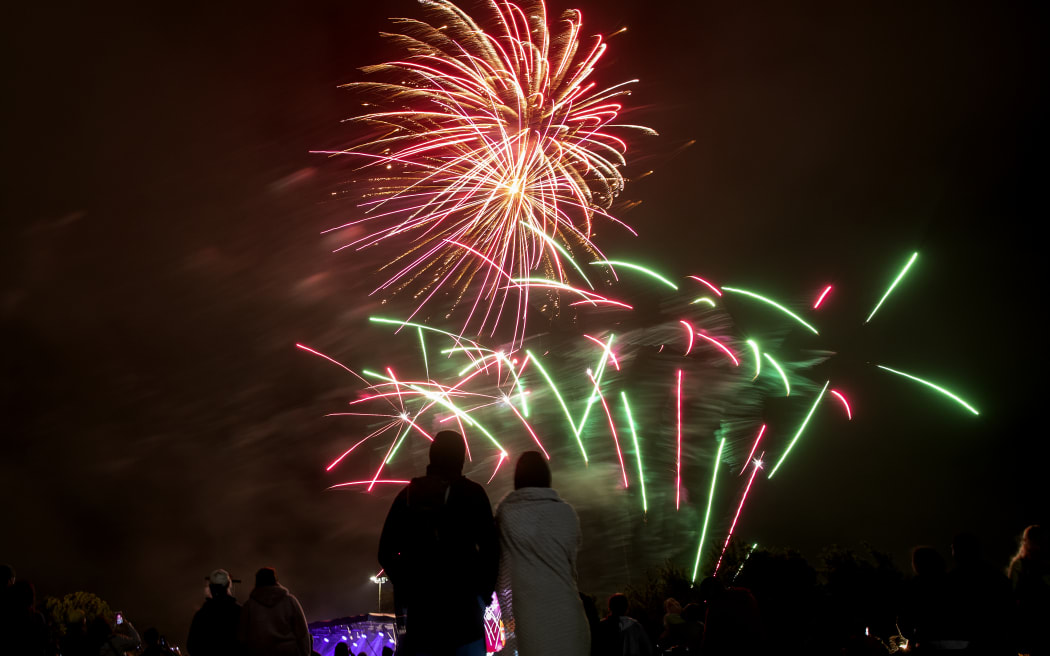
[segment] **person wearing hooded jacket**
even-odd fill
[[[279,584],[275,569],[263,567],[256,573],[255,586],[241,610],[238,632],[238,640],[250,656],[310,656],[312,652],[312,641],[305,615],[299,602],[285,587]]]
[[[499,543],[489,500],[483,487],[462,475],[466,448],[463,436],[451,430],[436,434],[430,449],[430,462],[425,476],[415,478],[396,496],[385,522],[379,542],[378,559],[393,586],[398,615],[403,616],[407,633],[398,653],[433,656],[472,656],[485,654],[484,610],[494,593],[499,564]]]

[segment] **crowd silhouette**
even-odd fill
[[[497,592],[506,626],[505,654],[525,656],[601,656],[811,654],[925,654],[1050,655],[1050,565],[1045,528],[1035,524],[1024,529],[1018,550],[1005,569],[984,559],[979,535],[960,533],[950,543],[951,564],[933,545],[913,548],[910,577],[901,574],[886,555],[830,549],[823,554],[820,572],[794,551],[752,550],[732,567],[695,585],[671,566],[652,575],[647,588],[626,588],[608,598],[603,619],[597,598],[578,589],[576,567],[582,537],[576,512],[555,491],[546,457],[538,451],[522,453],[514,469],[514,489],[498,503],[495,514],[484,488],[462,475],[466,445],[460,434],[447,430],[434,436],[426,474],[413,479],[394,499],[380,537],[378,558],[394,588],[399,656],[482,656],[487,652],[483,610]],[[152,626],[141,635],[121,612],[67,612],[60,620],[37,611],[34,586],[6,565],[0,567],[0,656],[176,656],[310,656],[315,653],[303,607],[268,566],[256,571],[254,588],[242,606],[232,594],[234,580],[226,570],[216,569],[206,578],[205,601],[193,617],[183,652]],[[336,645],[335,656],[352,656],[347,643]]]

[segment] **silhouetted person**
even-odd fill
[[[761,626],[757,602],[749,590],[739,587],[727,587],[719,580],[713,577],[709,577],[700,582],[699,592],[707,607],[704,624],[704,633],[701,652],[706,656],[739,655],[757,654],[759,650],[761,631]]]
[[[590,655],[595,656],[598,652],[598,640],[597,633],[600,621],[600,616],[596,598],[592,595],[581,592],[579,595],[590,632]]]
[[[483,488],[461,475],[466,450],[463,436],[451,431],[443,431],[436,435],[430,449],[430,462],[425,476],[414,478],[396,497],[387,516],[379,542],[378,558],[393,586],[398,615],[403,615],[407,632],[402,648],[405,653],[435,655],[456,654],[485,656],[484,610],[494,593],[499,563],[499,544],[489,500]]]
[[[93,644],[89,634],[86,617],[82,611],[74,611],[65,621],[65,633],[59,641],[61,656],[97,656],[99,649],[99,644]]]
[[[652,656],[653,648],[646,631],[638,621],[631,617],[627,616],[629,605],[627,597],[620,592],[611,596],[608,601],[609,615],[600,622],[598,631],[599,651],[600,656]]]
[[[286,588],[278,583],[276,571],[272,568],[265,567],[258,570],[255,577],[255,586],[241,610],[238,634],[238,640],[250,656],[310,656],[312,649],[312,641],[305,615],[299,602]]]
[[[124,656],[125,652],[138,650],[142,641],[140,636],[128,618],[117,617],[122,620],[118,623],[111,624],[103,617],[99,616],[95,618],[89,626],[88,633],[92,643],[97,646],[97,653],[101,656]]]
[[[664,603],[664,607],[665,613],[662,620],[663,630],[659,638],[659,644],[665,650],[672,649],[678,647],[684,647],[685,635],[685,629],[684,622],[681,616],[682,609],[681,605],[675,598],[667,598]]]
[[[156,628],[152,627],[143,632],[143,640],[145,648],[140,656],[173,656],[173,652],[167,647],[164,640]]]
[[[237,638],[241,608],[232,594],[232,579],[226,570],[216,569],[207,577],[209,594],[201,608],[196,612],[191,623],[186,646],[191,656],[219,656],[236,655],[242,651]]]
[[[1008,570],[1016,606],[1016,621],[1018,633],[1018,650],[1038,656],[1050,653],[1050,555],[1047,550],[1047,537],[1045,529],[1038,525],[1031,525],[1024,530],[1019,550],[1010,563]]]
[[[955,625],[952,601],[945,570],[945,561],[933,547],[921,546],[914,549],[912,555],[912,568],[915,576],[905,583],[902,605],[900,611],[898,625],[918,653],[935,653],[941,649],[955,647],[947,643],[958,638],[954,633]]]
[[[681,617],[684,623],[685,645],[688,653],[695,654],[699,654],[702,646],[704,630],[704,613],[703,608],[700,604],[694,603],[689,603],[683,609],[681,613]]]
[[[582,539],[579,521],[573,507],[565,502],[551,486],[551,473],[545,457],[539,451],[529,451],[522,454],[515,467],[514,480],[515,490],[506,495],[497,508],[496,519],[500,537],[501,561],[501,587],[509,587],[510,599],[509,609],[514,620],[514,638],[520,656],[543,656],[556,653],[568,656],[586,656],[590,651],[590,632],[577,587],[577,553]]]
[[[964,533],[955,536],[952,542],[952,551],[954,566],[948,575],[948,587],[954,613],[955,634],[960,638],[969,641],[968,652],[984,654],[1010,654],[1012,645],[1009,622],[1012,601],[1009,579],[1000,571],[982,558],[979,539],[976,535]]]
[[[15,654],[27,656],[45,656],[48,646],[48,632],[43,615],[35,609],[35,592],[31,582],[24,580],[17,580],[6,589],[4,614],[0,619],[0,654]]]
[[[11,610],[12,601],[11,594],[11,589],[16,580],[16,574],[14,568],[9,565],[0,565],[0,618],[6,617]]]
[[[336,646],[334,652],[334,656],[350,656],[350,652],[349,647],[344,641],[340,641]]]

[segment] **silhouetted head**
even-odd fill
[[[334,652],[334,656],[349,656],[350,654],[349,646],[344,641],[340,641],[336,646]]]
[[[461,474],[465,458],[466,448],[464,439],[460,434],[453,431],[441,431],[435,436],[430,448],[429,454],[431,467],[445,473],[452,475],[457,475]]]
[[[255,579],[255,586],[257,587],[277,585],[278,581],[276,572],[274,568],[267,567],[263,567],[256,572]]]
[[[16,580],[10,588],[10,601],[16,609],[21,610],[32,609],[35,604],[35,591],[32,583],[24,579]]]
[[[935,548],[928,546],[920,546],[913,549],[912,554],[912,566],[914,573],[918,576],[938,576],[944,574],[946,567],[943,557],[937,552]]]
[[[616,593],[609,598],[608,603],[610,614],[614,616],[622,616],[626,615],[629,608],[627,596],[621,593]]]
[[[16,574],[14,568],[9,565],[4,564],[0,566],[0,586],[5,587],[11,585],[15,582]]]
[[[664,603],[664,607],[665,613],[670,614],[680,614],[682,611],[682,607],[680,603],[674,598],[667,598]]]
[[[392,656],[394,655],[394,651],[388,646],[384,646],[382,652],[383,656]]]
[[[216,569],[207,577],[208,585],[210,593],[213,598],[231,594],[233,580],[227,571],[223,569]]]
[[[142,636],[144,643],[148,646],[154,646],[158,644],[160,640],[160,635],[158,630],[154,627],[150,627],[144,632]]]
[[[698,623],[703,621],[703,611],[701,605],[694,603],[689,603],[682,609],[681,616],[684,621],[688,623]]]
[[[520,456],[515,468],[514,479],[515,490],[527,487],[551,487],[551,472],[544,456],[539,451],[527,451]]]
[[[725,586],[720,580],[714,577],[707,577],[701,581],[699,588],[699,593],[702,600],[708,602],[718,599],[725,593]]]
[[[1022,552],[1022,557],[1026,558],[1035,556],[1045,551],[1046,541],[1046,531],[1039,525],[1030,525],[1023,531],[1021,548]]]
[[[87,625],[87,634],[90,641],[101,646],[112,634],[112,628],[109,622],[102,616],[97,616]]]
[[[980,543],[979,539],[975,534],[969,533],[961,533],[954,536],[951,546],[953,559],[958,563],[972,563],[980,561]]]

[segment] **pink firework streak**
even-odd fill
[[[697,276],[690,275],[689,278],[698,282],[702,284],[708,288],[717,295],[721,297],[723,294],[719,288],[710,282],[704,279]]]
[[[819,296],[814,305],[812,309],[819,309],[826,297],[832,290],[832,285],[828,285],[822,292]]]
[[[686,329],[688,338],[688,342],[685,354],[687,356],[691,353],[694,343],[694,335],[696,332],[692,325],[688,322],[684,320],[679,320],[679,323],[683,325]]]
[[[767,429],[767,425],[763,424],[745,461],[744,466],[738,476],[743,474],[746,470],[757,448],[759,442]]]
[[[731,360],[735,366],[739,366],[739,361],[729,348],[717,340],[702,333],[696,333],[696,335],[707,341],[726,354]]]
[[[609,353],[609,359],[612,363],[617,371],[621,369],[618,361],[613,351],[610,348]],[[600,340],[590,335],[585,334],[582,336],[586,338],[599,345],[604,351],[606,348],[606,344]]]
[[[613,439],[621,470],[625,489],[629,487],[623,456],[614,422],[608,405],[600,389],[600,385],[593,375],[588,373],[589,378],[594,386],[604,410]]]
[[[743,494],[730,528],[721,553],[717,562],[712,576],[716,575],[734,531],[739,518],[756,475],[761,468],[761,458],[753,463],[754,465],[753,471]]]
[[[501,452],[496,467],[493,472],[490,478],[487,482],[487,484],[491,483],[504,461],[508,458],[508,454],[504,452]]]
[[[837,397],[844,407],[845,411],[846,411],[848,420],[852,420],[852,416],[851,409],[850,405],[844,395],[836,390],[829,390],[830,393],[836,397]]]
[[[359,217],[327,232],[366,222],[377,227],[342,247],[360,249],[389,243],[400,252],[386,267],[390,276],[376,289],[394,292],[411,287],[421,301],[413,316],[443,291],[464,302],[464,330],[496,331],[507,309],[514,318],[515,342],[522,338],[531,287],[501,287],[501,280],[511,275],[524,279],[541,270],[561,282],[574,275],[565,258],[603,256],[592,240],[594,217],[602,217],[632,230],[607,212],[623,189],[626,142],[617,134],[630,131],[656,134],[647,127],[617,124],[620,102],[634,80],[604,88],[588,80],[607,48],[600,35],[581,40],[582,14],[572,9],[550,25],[543,0],[515,4],[501,0],[485,3],[486,20],[482,24],[447,0],[433,0],[423,4],[424,19],[400,22],[406,33],[387,35],[404,54],[401,59],[362,69],[377,79],[348,84],[381,110],[350,119],[360,127],[361,142],[344,150],[316,152],[357,159],[370,183]]]
[[[682,402],[682,384],[683,370],[677,370],[676,403],[677,429],[676,433],[677,437],[676,441],[677,445],[676,464],[676,479],[675,488],[676,510],[680,509],[681,469],[682,428],[682,414],[681,410]]]
[[[370,490],[375,484],[407,484],[411,481],[405,480],[400,480],[386,479],[380,480],[376,480],[354,481],[342,483],[330,486],[328,489],[335,489],[352,486],[363,485],[368,485]]]

